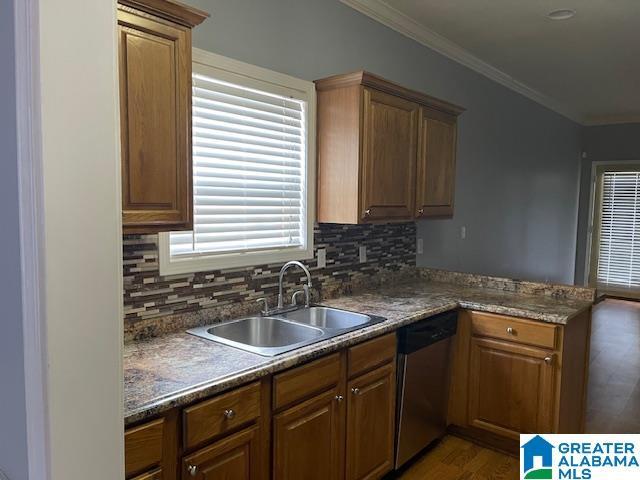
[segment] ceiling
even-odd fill
[[[361,0],[341,0],[347,4],[406,35],[583,124],[640,122],[640,0]],[[577,13],[573,19],[554,22],[545,16],[551,11],[562,8],[574,9]]]

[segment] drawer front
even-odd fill
[[[131,480],[163,480],[162,472],[161,469],[156,469],[154,470],[135,477],[135,478]]]
[[[274,376],[273,381],[274,409],[278,409],[308,397],[316,393],[326,390],[339,383],[340,379],[340,356],[338,352],[328,356]]]
[[[254,420],[260,416],[260,403],[261,399],[260,384],[257,382],[220,395],[214,398],[185,409],[183,414],[184,428],[184,445],[186,449],[190,449],[231,429]]]
[[[375,339],[374,339],[350,348],[348,352],[348,376],[352,377],[394,360],[396,355],[396,350],[397,342],[395,332]]]
[[[159,419],[130,429],[125,432],[125,471],[127,478],[135,474],[149,470],[161,463],[163,452],[163,439],[165,424],[164,419]]]
[[[513,317],[487,313],[475,312],[471,312],[472,328],[473,334],[477,336],[489,337],[501,339],[518,343],[527,344],[552,349],[556,349],[556,343],[558,326],[539,322],[520,319]]]

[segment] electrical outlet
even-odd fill
[[[317,252],[317,264],[318,268],[325,268],[326,266],[326,249],[318,249]]]
[[[417,254],[423,254],[423,239],[421,238],[417,238],[416,246],[416,250]]]
[[[359,249],[359,262],[361,263],[365,263],[367,260],[366,246],[360,246]]]
[[[462,226],[460,229],[460,237],[462,240],[466,239],[466,226]]]

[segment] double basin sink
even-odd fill
[[[192,329],[187,333],[264,356],[273,356],[299,348],[384,321],[382,317],[374,316],[321,306],[310,306],[268,316],[255,316]]]

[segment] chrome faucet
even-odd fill
[[[307,279],[307,284],[303,286],[305,297],[305,307],[309,308],[310,304],[310,290],[312,286],[311,276],[309,270],[301,262],[297,261],[290,261],[285,264],[282,268],[279,274],[279,285],[278,302],[277,309],[281,309],[284,308],[283,291],[283,281],[285,272],[292,266],[297,266],[301,268],[306,275]]]

